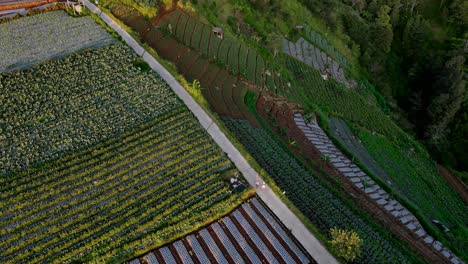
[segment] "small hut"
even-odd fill
[[[224,37],[223,29],[219,27],[214,27],[213,30],[213,32],[218,38],[223,39]]]
[[[304,25],[297,25],[295,26],[296,30],[301,31],[304,29]]]

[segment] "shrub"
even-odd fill
[[[351,231],[343,230],[334,227],[330,229],[331,237],[330,243],[338,256],[343,258],[346,262],[350,262],[357,258],[360,254],[361,250],[361,246],[363,242],[362,240],[355,231]]]

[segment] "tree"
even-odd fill
[[[464,56],[460,55],[453,57],[447,61],[435,85],[435,88],[438,93],[431,103],[428,108],[428,115],[431,121],[426,133],[426,136],[430,145],[436,148],[438,144],[441,144],[448,132],[448,127],[455,115],[460,110],[466,91],[466,84],[463,78],[464,76]]]
[[[330,230],[331,238],[330,243],[333,249],[334,249],[338,256],[343,258],[347,262],[351,262],[359,256],[361,252],[361,248],[363,241],[355,231],[350,231],[338,229],[339,228],[335,227]]]
[[[428,55],[427,46],[430,42],[429,38],[430,30],[430,26],[427,20],[425,20],[421,15],[415,15],[417,16],[410,17],[406,23],[402,36],[402,47],[406,57],[411,58],[411,60],[418,61]]]
[[[389,14],[391,8],[386,5],[382,5],[377,13],[377,17],[375,21],[374,30],[374,43],[375,47],[384,53],[389,53],[393,39],[393,31],[391,23],[391,18]]]

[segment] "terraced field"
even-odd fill
[[[227,69],[232,75],[239,76],[261,87],[265,85],[265,75],[269,67],[261,56],[254,50],[243,44],[234,38],[226,35],[222,39],[216,36],[213,32],[213,26],[202,23],[197,19],[185,13],[179,9],[177,9],[162,17],[158,24],[162,30],[172,35],[179,41],[186,46],[191,48],[201,53],[204,58],[221,65]]]
[[[9,71],[22,68],[26,68],[43,61],[61,57],[88,48],[103,46],[117,41],[101,27],[90,17],[73,18],[64,11],[54,11],[14,20],[10,22],[2,24],[0,28],[0,65],[0,71]]]
[[[227,115],[236,118],[254,120],[244,103],[244,96],[249,89],[248,84],[219,65],[211,61],[201,53],[195,49],[191,49],[162,30],[155,27],[145,36],[145,40],[157,51],[160,56],[175,63],[180,73],[190,82],[197,80],[200,82],[203,94],[213,108],[213,110],[222,115]],[[177,30],[181,30],[179,26]]]
[[[194,231],[231,211],[242,202],[241,194],[233,193],[226,180],[240,175],[227,157],[163,80],[148,68],[128,46],[121,44],[113,44],[83,51],[25,69],[0,74],[0,99],[2,103],[0,130],[0,263],[60,263],[76,261],[89,262],[120,261],[130,258]]]
[[[328,78],[332,77],[333,79],[349,88],[356,88],[357,84],[354,80],[348,80],[345,75],[344,70],[338,63],[324,52],[317,48],[306,40],[304,38],[300,37],[296,42],[292,42],[285,39],[283,41],[283,52],[288,55],[293,57],[304,63],[317,70],[322,74],[327,75],[327,79]]]
[[[311,44],[313,44],[330,56],[339,63],[342,67],[346,68],[350,68],[351,66],[347,59],[339,52],[320,34],[316,32],[308,25],[306,25],[305,28],[304,33],[304,37],[312,42]]]
[[[111,137],[163,114],[168,113],[183,104],[173,94],[169,87],[156,75],[138,68],[139,59],[126,45],[118,44],[71,55],[61,60],[52,61],[27,69],[0,75],[0,99],[4,108],[0,115],[2,122],[0,126],[2,143],[0,161],[0,175],[58,157],[62,154],[78,150]]]
[[[130,264],[149,263],[228,263],[232,264],[251,263],[316,263],[299,245],[295,240],[275,217],[256,197],[243,204],[231,214],[208,226],[179,240],[147,253],[129,262]]]
[[[223,179],[232,175],[232,164],[210,138],[185,107],[179,107],[171,112],[120,136],[103,142],[96,146],[8,178],[1,178],[1,199],[2,203],[0,257],[1,262],[33,261],[38,262],[65,261],[87,253],[97,254],[102,258],[109,258],[117,254],[131,254],[137,249],[153,247],[170,237],[180,235],[205,222],[216,215],[224,212],[240,202],[240,198],[232,194]]]
[[[420,210],[420,215],[438,232],[440,237],[446,239],[445,245],[457,250],[458,256],[466,258],[466,249],[468,246],[467,236],[468,238],[467,223],[468,213],[466,205],[459,195],[439,173],[433,161],[429,159],[428,154],[423,152],[419,149],[415,149],[411,146],[407,145],[404,141],[395,143],[379,135],[374,135],[366,131],[360,131],[357,135],[376,162],[389,176],[391,180],[391,185],[394,191],[406,199]],[[435,225],[432,220],[437,220],[451,231],[449,232],[444,232],[444,227]]]
[[[323,80],[319,72],[307,65],[289,56],[286,56],[286,66],[293,75],[293,88],[303,95],[304,99],[304,104],[312,103],[318,105],[324,112],[335,114],[341,117],[346,121],[379,133],[392,139],[405,136],[401,130],[380,108],[375,102],[369,101],[363,96],[353,90],[351,90],[340,84],[334,81],[327,81]]]
[[[395,240],[388,239],[392,235],[381,229],[353,210],[331,190],[326,186],[308,169],[287,152],[264,130],[252,127],[245,121],[225,118],[224,120],[229,129],[233,132],[249,152],[281,189],[285,191],[288,197],[305,216],[324,234],[328,234],[330,228],[335,227],[355,230],[364,241],[362,249],[362,254],[354,263],[413,263],[418,260],[411,257],[411,253],[401,245],[395,244]]]

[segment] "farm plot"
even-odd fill
[[[302,62],[319,71],[323,74],[326,74],[330,77],[334,78],[338,82],[343,84],[349,88],[355,88],[356,82],[352,80],[347,80],[343,69],[338,63],[326,54],[315,47],[305,39],[301,37],[294,43],[287,40],[283,40],[283,49],[284,53],[297,59]]]
[[[306,25],[304,36],[318,46],[329,55],[335,59],[338,63],[344,67],[349,68],[350,68],[350,65],[346,58],[341,54],[318,33],[312,30],[309,25]]]
[[[168,112],[182,104],[173,94],[169,87],[155,73],[143,72],[139,65],[139,58],[126,45],[118,44],[71,55],[60,60],[47,62],[29,69],[0,74],[0,99],[3,109],[0,115],[1,142],[0,175],[30,166],[34,164],[59,157],[65,153],[73,152],[119,134],[128,129]]]
[[[83,49],[98,47],[118,42],[90,17],[82,17],[76,18],[69,16],[65,11],[54,11],[14,20],[4,24],[0,28],[0,72],[5,71],[10,71],[28,67],[46,60],[65,56]]]
[[[443,243],[454,250],[461,258],[466,258],[466,254],[468,231],[467,224],[468,212],[465,204],[461,197],[452,188],[446,180],[439,174],[434,162],[430,160],[428,154],[406,144],[402,141],[392,142],[379,135],[374,135],[367,131],[358,131],[358,136],[372,157],[376,160],[378,165],[388,174],[392,182],[391,186],[394,191],[404,197],[419,209],[420,214],[424,217],[427,223],[432,223],[432,220],[436,220],[451,230],[448,232],[439,232],[448,241]]]
[[[264,130],[252,127],[246,121],[229,119],[225,118],[225,122],[228,127],[237,137],[255,159],[268,173],[280,188],[285,191],[289,198],[310,220],[323,234],[327,234],[332,227],[350,230],[355,230],[364,241],[361,255],[355,263],[414,263],[415,259],[411,255],[404,247],[391,238],[391,234],[385,231],[374,223],[370,223],[369,219],[363,218],[338,197],[326,186],[308,169],[301,164],[269,135]]]
[[[329,118],[329,124],[330,130],[334,138],[339,141],[341,145],[345,147],[345,149],[352,153],[352,155],[358,159],[362,164],[382,181],[387,183],[391,183],[391,179],[389,177],[380,167],[376,162],[370,155],[361,142],[353,133],[344,121],[334,117]]]
[[[120,18],[124,23],[128,25],[136,31],[143,35],[145,35],[141,33],[146,33],[151,27],[151,22],[140,13],[133,7],[127,5],[119,4],[110,4],[109,8],[113,15]]]
[[[129,262],[133,264],[145,262],[150,263],[239,263],[316,263],[301,247],[293,237],[289,235],[285,228],[263,204],[258,198],[254,198],[248,202],[243,204],[229,215],[214,223],[186,237],[147,253],[139,258],[134,259]]]
[[[81,258],[98,262],[112,257],[116,260],[134,255],[135,251],[158,246],[168,239],[178,237],[208,223],[212,219],[229,211],[241,202],[238,194],[231,194],[230,188],[224,179],[237,173],[230,161],[214,142],[185,106],[179,106],[141,126],[87,149],[7,178],[0,178],[1,184],[0,263],[37,262],[64,262]]]
[[[318,72],[305,64],[291,57],[285,56],[286,65],[293,75],[293,87],[297,89],[298,93],[304,94],[305,99],[318,105],[323,110],[328,113],[335,113],[343,117],[345,120],[387,136],[391,138],[397,137],[403,133],[381,109],[373,102],[369,102],[362,96],[356,92],[345,87],[337,82],[331,81],[324,81]]]
[[[249,48],[244,44],[226,34],[222,40],[213,33],[213,27],[202,22],[178,9],[162,17],[158,25],[165,31],[173,35],[173,37],[185,45],[194,49],[203,54],[203,56],[213,62],[217,62],[225,67],[228,71],[234,75],[238,75],[258,85],[262,85],[261,73],[264,67],[263,59],[259,58],[260,57],[255,50]],[[260,64],[257,68],[257,60]]]

